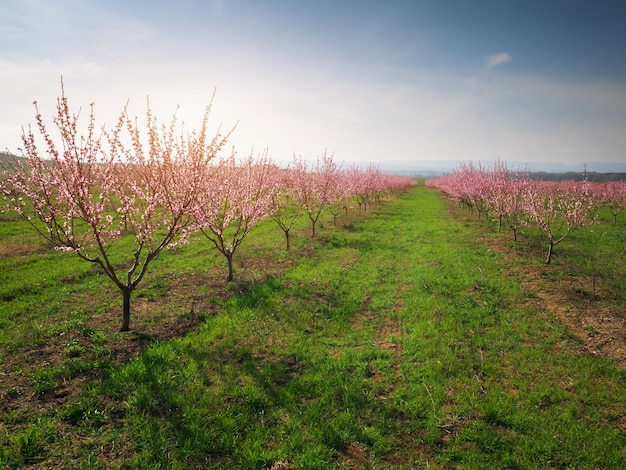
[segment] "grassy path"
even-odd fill
[[[246,293],[223,302],[221,314],[209,318],[199,332],[153,347],[50,418],[41,422],[33,440],[45,439],[51,455],[45,463],[59,462],[84,468],[223,468],[227,469],[348,468],[619,468],[626,459],[626,375],[602,358],[581,354],[567,331],[551,318],[525,305],[530,294],[522,291],[516,279],[501,275],[509,268],[498,254],[475,242],[472,228],[450,220],[448,203],[428,188],[419,187],[348,229],[324,229],[312,255],[282,275],[249,287]],[[52,431],[52,423],[62,422],[62,431]]]

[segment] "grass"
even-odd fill
[[[476,240],[482,226],[449,217],[453,208],[434,191],[421,186],[343,228],[324,220],[315,241],[307,239],[308,225],[302,225],[291,254],[282,251],[282,232],[269,223],[260,226],[240,248],[235,282],[218,290],[205,273],[226,277],[226,265],[201,242],[165,255],[136,298],[138,304],[152,307],[135,320],[147,330],[151,316],[162,322],[169,309],[188,316],[190,308],[204,313],[201,324],[186,335],[165,340],[148,338],[142,349],[125,364],[111,359],[112,341],[129,346],[141,340],[139,334],[124,336],[90,327],[90,313],[67,315],[74,302],[57,300],[63,286],[57,279],[69,275],[62,267],[43,284],[3,303],[1,318],[18,326],[21,318],[6,304],[21,299],[56,299],[56,307],[31,313],[31,323],[56,317],[40,334],[49,344],[51,331],[64,338],[59,347],[64,359],[59,365],[29,371],[32,390],[2,390],[10,404],[32,392],[47,401],[72,374],[82,378],[80,364],[91,363],[90,371],[106,371],[85,382],[82,393],[40,413],[22,411],[16,406],[3,412],[0,419],[0,467],[127,468],[317,469],[334,468],[618,468],[625,460],[626,373],[608,359],[581,351],[580,342],[565,325],[534,304],[535,293],[523,289],[518,279],[502,274],[516,269],[520,261]],[[91,306],[101,287],[98,274],[86,269],[72,279],[72,289]],[[5,332],[6,361],[39,342],[27,342]],[[57,254],[39,254],[51,263],[61,264]],[[107,296],[102,309],[117,307]],[[93,366],[96,355],[109,361]],[[217,304],[219,314],[208,309]]]
[[[581,296],[590,299],[600,295],[600,291],[614,299],[623,301],[623,293],[626,289],[626,247],[625,216],[621,213],[617,219],[617,223],[613,223],[613,217],[607,209],[599,210],[596,224],[574,230],[564,241],[554,247],[554,262],[559,268],[561,277],[574,276],[578,284],[577,288]],[[510,246],[519,252],[523,252],[540,262],[547,249],[547,243],[538,230],[530,227],[521,227],[517,243],[512,241],[512,236],[503,228],[501,236],[509,240]],[[481,225],[491,228],[497,227],[497,223],[488,222]],[[551,270],[546,270],[555,275]]]

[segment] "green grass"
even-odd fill
[[[516,262],[475,241],[477,227],[449,219],[450,203],[422,185],[344,228],[324,219],[317,238],[309,241],[305,224],[294,240],[292,255],[282,251],[282,233],[267,220],[240,248],[236,282],[226,286],[227,297],[196,285],[196,297],[209,296],[221,307],[219,315],[208,315],[200,328],[181,338],[152,343],[142,354],[123,366],[111,366],[106,377],[86,385],[81,396],[40,416],[2,413],[0,436],[0,467],[15,468],[31,465],[83,468],[187,468],[258,469],[269,468],[481,468],[619,468],[625,460],[626,373],[604,358],[582,353],[566,328],[528,303],[533,294],[524,291],[516,279],[502,275]],[[194,244],[160,258],[139,298],[161,308],[188,309],[175,295],[177,282],[189,282],[199,272],[218,270],[226,276],[226,264],[202,243]],[[66,360],[80,360],[97,346],[105,348],[107,337],[88,329],[63,343]],[[40,289],[19,295],[54,299],[59,293],[58,276],[68,276],[61,267]],[[69,366],[33,375],[33,383],[45,388],[62,379]],[[96,274],[86,270],[74,287],[89,297]],[[283,263],[282,273],[255,263],[255,256],[267,256]],[[3,303],[4,315],[16,326],[20,319]],[[55,316],[67,309],[65,302],[57,302]],[[65,328],[66,333],[78,331],[80,324]]]
[[[556,265],[562,277],[575,277],[577,284],[576,288],[582,299],[592,300],[602,292],[602,297],[617,301],[623,305],[624,295],[626,288],[626,227],[624,214],[619,214],[616,225],[608,209],[601,209],[594,225],[576,229],[563,241],[554,247],[552,264]],[[512,234],[503,227],[501,236],[509,240],[510,247],[541,264],[545,262],[545,256],[547,252],[547,243],[545,238],[537,229],[530,227],[520,227],[518,234],[518,242],[513,242]],[[497,222],[482,222],[483,226],[492,229],[497,226]]]

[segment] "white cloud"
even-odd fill
[[[497,66],[502,65],[511,61],[513,56],[505,52],[501,52],[496,54],[490,55],[484,58],[488,67],[493,67]]]

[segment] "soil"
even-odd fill
[[[85,384],[101,379],[108,373],[108,369],[126,363],[139,355],[152,344],[184,336],[200,327],[207,317],[219,314],[220,310],[219,304],[236,294],[244,292],[253,285],[279,273],[285,267],[274,260],[259,258],[246,260],[246,266],[237,266],[239,277],[247,281],[235,280],[229,283],[225,281],[225,271],[190,275],[186,274],[184,284],[174,279],[166,279],[168,303],[176,307],[168,309],[158,308],[160,299],[148,300],[137,295],[138,291],[131,301],[131,331],[119,332],[121,321],[121,295],[119,308],[100,313],[87,320],[77,329],[70,329],[54,336],[47,337],[43,343],[6,355],[0,367],[0,409],[19,417],[19,421],[26,420],[28,416],[45,413],[59,408],[79,396]],[[38,393],[33,389],[33,372],[40,370],[52,370],[63,365],[68,360],[68,340],[73,339],[75,345],[84,346],[84,353],[76,358],[86,363],[95,358],[89,357],[89,339],[80,333],[87,328],[105,337],[104,344],[108,351],[107,355],[108,367],[104,369],[93,369],[55,380],[56,384],[50,392]],[[74,302],[99,302],[93,298],[77,298]],[[204,295],[198,294],[200,285],[203,289]]]

